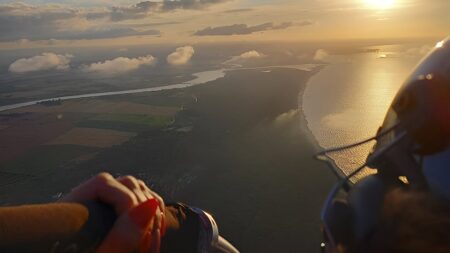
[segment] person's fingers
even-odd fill
[[[165,212],[165,204],[163,199],[160,195],[153,191],[149,189],[150,194],[155,198],[158,200],[160,208],[162,212]]]
[[[165,204],[163,198],[158,194],[150,189],[145,183],[145,182],[139,179],[137,181],[139,185],[141,190],[147,197],[148,198],[155,198],[158,200],[159,204],[160,211],[162,212],[161,218],[158,222],[161,233],[161,236],[164,236],[166,230],[165,223]]]
[[[165,204],[162,197],[158,194],[150,189],[143,181],[138,179],[137,181],[140,187],[141,191],[145,193],[148,198],[151,198],[148,196],[151,196],[155,198],[159,201],[160,205],[160,208],[163,213],[165,212]]]
[[[155,199],[150,199],[129,210],[129,211],[120,216],[108,235],[97,250],[97,253],[130,253],[138,250],[141,252],[147,252],[151,248],[153,244],[160,243],[153,240],[146,240],[146,236],[153,238],[153,233],[156,233],[152,229],[154,225],[155,217],[159,205]]]
[[[98,200],[113,206],[119,215],[137,204],[138,202],[135,194],[124,185],[116,180],[108,173],[101,173],[96,176],[83,183],[77,187],[72,190],[69,195],[62,199],[62,201],[77,201],[75,202],[90,200]]]
[[[152,196],[148,196],[144,191],[143,192],[140,184],[139,184],[137,179],[135,177],[131,176],[128,175],[128,176],[119,177],[117,180],[124,185],[135,194],[139,202],[143,202],[147,200],[148,199],[152,198]]]
[[[163,221],[164,220],[164,216],[162,212],[158,210],[156,213],[155,220],[153,224],[153,226],[151,238],[150,252],[155,253],[159,253],[160,249],[160,244],[161,238],[165,232],[165,225]]]
[[[150,249],[150,252],[154,253],[158,253],[160,252],[161,244],[161,234],[160,229],[155,230],[157,231],[153,231],[153,232],[151,235],[151,241],[149,249]]]
[[[160,211],[159,206],[156,212],[155,217],[155,218],[154,222],[153,227],[152,229],[154,230],[162,228],[161,227],[161,223],[163,215],[164,214]]]
[[[138,251],[138,253],[146,253],[150,252],[152,253],[154,252],[150,251],[152,244],[152,233],[150,232],[146,232],[148,233],[145,233],[140,244]]]
[[[146,185],[142,180],[138,179],[138,183],[141,190],[147,197],[148,198],[152,198],[153,196],[150,192],[149,188]]]

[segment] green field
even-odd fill
[[[140,132],[148,130],[155,129],[163,128],[167,126],[173,122],[173,117],[161,116],[152,116],[132,114],[101,114],[79,122],[75,125],[78,127],[96,128],[130,132]]]
[[[123,101],[136,103],[155,106],[169,106],[178,107],[189,104],[195,101],[195,97],[193,97],[189,94],[184,91],[179,91],[169,90],[167,91],[163,91],[151,93],[141,93],[133,94],[121,95],[105,98],[104,99],[108,101]]]

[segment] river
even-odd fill
[[[47,101],[58,100],[69,100],[83,98],[90,98],[126,94],[130,94],[148,92],[153,92],[166,90],[177,89],[185,88],[193,86],[210,82],[224,77],[227,71],[240,70],[262,69],[275,68],[288,68],[297,69],[305,71],[310,71],[319,65],[317,64],[303,64],[301,65],[291,65],[269,66],[264,67],[244,68],[234,68],[213,70],[194,73],[195,78],[189,81],[177,84],[173,84],[167,85],[162,84],[156,87],[145,88],[128,90],[105,92],[83,94],[67,96],[48,98],[13,104],[8,105],[0,106],[0,112],[24,107]]]
[[[47,101],[56,100],[67,100],[83,98],[89,98],[107,96],[126,94],[130,94],[146,92],[153,92],[165,90],[177,89],[184,88],[213,81],[217,79],[221,78],[225,76],[225,69],[220,69],[218,70],[214,70],[195,73],[192,75],[196,77],[189,81],[180,84],[162,85],[155,87],[128,90],[105,92],[84,94],[68,96],[57,97],[31,101],[20,103],[0,106],[0,112],[8,110],[15,109],[28,106]]]

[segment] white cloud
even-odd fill
[[[252,50],[241,54],[239,57],[242,59],[261,58],[267,56],[255,50]]]
[[[112,60],[107,60],[103,62],[91,63],[93,64],[83,66],[81,71],[96,73],[104,75],[111,75],[120,74],[132,71],[137,69],[144,65],[149,66],[156,64],[157,59],[151,55],[135,58],[119,57]]]
[[[329,56],[328,52],[323,49],[318,49],[315,53],[313,59],[317,61],[322,61],[326,60]]]
[[[255,50],[251,50],[246,52],[245,52],[237,56],[233,56],[229,59],[222,63],[222,64],[237,67],[242,67],[245,62],[246,64],[249,60],[250,61],[263,58],[268,56]]]
[[[31,42],[29,41],[31,40],[25,39],[20,39],[16,41],[18,42],[17,43],[20,45],[25,45]]]
[[[183,46],[185,47],[180,47],[176,49],[176,51],[167,56],[167,62],[172,65],[183,65],[189,62],[190,58],[191,59],[195,52],[193,47],[191,46]]]
[[[70,68],[69,64],[73,56],[68,54],[62,55],[51,53],[45,53],[29,58],[23,58],[17,60],[9,66],[9,71],[15,73],[20,73],[37,71],[50,70],[64,70]]]

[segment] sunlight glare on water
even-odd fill
[[[321,147],[328,148],[345,145],[359,141],[375,135],[384,118],[386,112],[392,100],[405,79],[420,58],[401,57],[382,57],[373,53],[364,53],[345,56],[335,56],[330,59],[330,64],[310,79],[303,97],[303,109],[308,122],[308,126],[313,133]],[[363,164],[374,143],[370,143],[360,147],[336,153],[329,155],[346,174]]]

